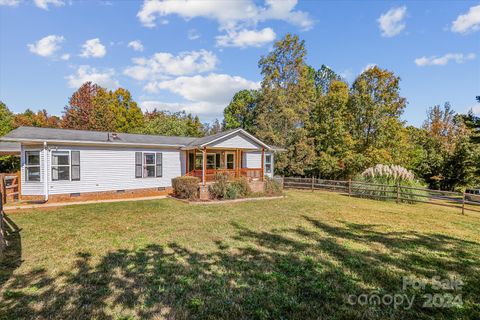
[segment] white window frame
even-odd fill
[[[50,154],[50,180],[53,182],[58,182],[69,181],[71,182],[72,175],[71,168],[71,150],[67,150],[60,149],[56,150],[52,150]],[[54,180],[53,177],[53,168],[56,167],[67,167],[67,165],[53,165],[53,157],[55,152],[59,152],[68,153],[69,165],[68,163],[69,171],[69,179],[67,180],[63,180],[58,179]]]
[[[145,178],[156,178],[156,152],[142,152],[142,167],[143,173],[142,177]],[[147,164],[146,161],[146,155],[148,154],[153,154],[153,164]],[[154,173],[153,176],[148,176],[146,175],[147,171],[147,167],[152,167],[152,165],[154,169]]]
[[[135,173],[135,178],[138,179],[146,179],[159,178],[163,178],[163,152],[151,151],[135,151],[135,156],[137,153],[141,153],[142,157],[141,164],[141,168],[142,172],[141,176],[136,177],[136,170]],[[153,154],[154,158],[154,160],[153,164],[147,164],[146,161],[146,155],[148,154]],[[145,168],[153,166],[154,168],[154,175],[152,176],[148,176],[146,175],[147,171]],[[159,165],[158,163],[158,158],[157,156],[159,153],[161,161]],[[135,171],[137,166],[136,158],[135,161]],[[157,169],[158,166],[160,166],[160,174],[159,176],[159,171]]]
[[[265,173],[272,173],[273,169],[273,158],[272,154],[265,154],[265,158],[264,161],[265,161],[264,165],[265,169]],[[267,161],[267,157],[270,157],[270,161],[268,163]],[[267,170],[267,165],[271,166],[270,167],[270,170]]]
[[[30,149],[24,151],[24,158],[25,156],[24,162],[25,182],[32,183],[39,183],[43,181],[42,175],[42,171],[41,167],[42,165],[42,161],[41,156],[42,158],[41,150],[39,149]],[[38,181],[29,180],[28,177],[28,168],[30,168],[31,167],[37,167],[39,168],[39,172],[40,178]],[[32,165],[28,164],[28,158],[27,153],[31,153],[32,152],[38,152],[39,158],[39,164],[37,165]]]
[[[215,170],[217,169],[216,162],[216,153],[207,153],[206,160],[207,160],[206,163],[206,169],[209,170],[213,170],[211,169]],[[213,156],[213,168],[208,168],[208,162],[209,156]]]

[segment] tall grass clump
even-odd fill
[[[358,192],[367,196],[372,196],[384,200],[388,199],[388,197],[396,197],[397,187],[398,185],[400,188],[400,197],[402,202],[412,203],[416,200],[421,199],[415,195],[422,194],[422,191],[403,188],[400,187],[411,187],[420,188],[424,186],[417,180],[412,172],[402,166],[396,165],[388,165],[378,164],[373,167],[366,169],[361,175],[359,179],[360,181],[373,184],[374,185],[364,185],[360,183],[353,187],[364,189]]]

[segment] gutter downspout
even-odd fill
[[[43,159],[44,163],[43,162],[44,172],[44,200],[46,203],[49,199],[48,190],[48,152],[47,143],[48,142],[44,141],[43,155]]]

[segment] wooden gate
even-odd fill
[[[21,188],[20,183],[20,173],[0,173],[0,189],[2,200],[1,198],[2,203],[8,203],[15,202],[20,200],[20,192]]]

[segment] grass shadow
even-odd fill
[[[421,234],[414,232],[379,232],[375,225],[346,223],[328,224],[304,215],[307,225],[268,231],[253,230],[235,224],[234,245],[216,241],[216,249],[206,252],[197,252],[176,243],[162,245],[150,244],[137,250],[119,250],[110,252],[95,260],[88,252],[79,252],[72,271],[52,276],[42,269],[12,276],[3,286],[0,313],[4,319],[37,318],[113,319],[122,318],[229,319],[264,319],[268,318],[307,319],[461,319],[480,318],[479,265],[480,252],[476,243],[438,234]],[[391,305],[350,305],[347,297],[367,292],[420,294],[414,291],[402,291],[402,276],[413,276],[427,278],[436,275],[446,277],[452,273],[458,274],[465,284],[462,290],[464,305],[453,308],[422,308],[423,300],[415,301],[411,309],[395,308]],[[375,249],[367,250],[362,247],[373,244]],[[429,286],[424,292],[435,292]]]

